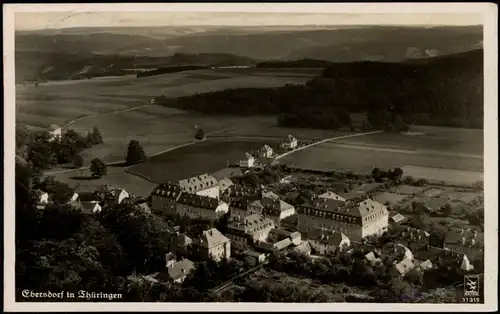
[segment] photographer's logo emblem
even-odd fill
[[[479,282],[480,284],[479,278],[480,280],[479,275],[465,275],[464,278],[464,296],[473,297],[477,297],[480,295],[479,292]]]

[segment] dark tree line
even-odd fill
[[[144,77],[152,76],[171,73],[194,70],[198,70],[207,68],[206,66],[202,66],[190,65],[188,66],[176,66],[157,68],[158,69],[144,71],[137,74],[137,78]]]
[[[370,62],[335,63],[326,67],[320,77],[312,79],[304,85],[288,85],[278,88],[252,88],[232,89],[193,95],[165,101],[166,105],[209,114],[238,114],[243,115],[264,114],[276,114],[281,125],[323,128],[336,128],[350,125],[348,113],[369,112],[369,117],[362,127],[383,128],[387,131],[405,131],[410,123],[433,125],[482,128],[483,114],[483,50],[467,52],[460,58],[446,56],[415,64]]]
[[[258,68],[324,68],[332,64],[331,62],[323,60],[311,59],[300,59],[302,60],[282,61],[266,61],[257,63],[256,66]]]
[[[372,176],[375,180],[376,182],[380,182],[384,179],[387,179],[393,181],[399,181],[401,180],[403,175],[403,171],[401,168],[397,167],[396,168],[385,171],[377,167],[372,170]]]

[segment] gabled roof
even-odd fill
[[[463,270],[468,271],[474,269],[474,267],[470,262],[467,256],[467,255],[464,254],[462,260],[460,268]]]
[[[234,208],[238,209],[247,210],[247,208],[250,203],[251,202],[247,199],[238,199],[231,201],[231,202],[229,206],[230,208]]]
[[[260,200],[253,200],[255,201],[251,201],[249,204],[249,205],[254,207],[263,208],[262,204]]]
[[[410,258],[406,258],[395,264],[395,269],[402,275],[404,275],[414,268],[415,265],[413,263]]]
[[[254,214],[252,215],[246,216],[243,223],[235,222],[233,222],[227,226],[228,230],[232,230],[231,229],[243,231],[246,233],[250,233],[257,229],[258,228],[266,226],[274,226],[274,223],[269,219],[264,217],[264,216],[258,214]]]
[[[337,200],[322,198],[318,198],[301,206],[303,207],[313,209],[317,209],[333,213],[337,213],[355,217],[360,217],[362,218],[367,217],[376,213],[383,212],[388,213],[387,208],[382,204],[370,199],[366,199],[356,204],[351,202],[345,202]]]
[[[218,185],[218,181],[213,176],[206,174],[202,174],[202,175],[181,180],[178,183],[183,192],[191,193],[195,193],[201,190],[211,188]]]
[[[264,150],[268,151],[272,151],[273,150],[269,145],[265,144],[262,148]]]
[[[230,240],[221,233],[215,228],[214,228],[204,231],[203,232],[200,238],[198,239],[197,244],[198,245],[203,247],[210,248],[217,246],[230,241]]]
[[[184,234],[179,234],[175,236],[172,242],[174,245],[179,246],[185,247],[191,244],[193,241],[191,238]]]
[[[311,252],[311,248],[309,242],[307,241],[302,241],[300,244],[292,248],[294,251],[306,254]]]
[[[260,195],[260,191],[258,189],[246,186],[238,185],[232,185],[230,189],[230,196],[235,196],[237,197],[249,195]]]
[[[328,191],[324,193],[319,195],[318,197],[321,198],[331,199],[334,200],[345,201],[345,198],[342,197],[333,192],[329,191]]]
[[[324,244],[328,245],[339,246],[344,243],[349,242],[349,238],[344,234],[340,232],[336,231],[330,231],[318,229],[315,229],[308,233],[308,239],[317,241]]]
[[[292,242],[290,238],[286,238],[274,244],[274,248],[278,250],[282,250],[292,245]]]
[[[407,219],[406,218],[406,217],[398,213],[397,213],[390,218],[390,219],[396,223],[399,223]]]
[[[263,198],[267,198],[275,200],[280,198],[279,197],[279,196],[273,192],[271,191],[267,191],[269,192],[263,192],[262,195]]]
[[[194,194],[183,193],[179,198],[177,202],[180,204],[188,205],[193,207],[206,209],[211,210],[216,210],[222,202],[216,198],[212,198],[207,196],[203,196]]]
[[[170,278],[175,281],[188,275],[195,269],[195,266],[193,262],[187,259],[184,259],[178,262],[177,262],[172,266],[167,268],[167,271]]]
[[[227,178],[224,178],[220,180],[219,179],[218,184],[221,188],[222,187],[226,188],[227,187],[234,185],[234,184],[231,180]]]
[[[246,250],[243,254],[248,256],[252,256],[253,257],[258,258],[265,254],[265,253],[256,252],[252,250]]]
[[[141,210],[148,213],[151,211],[147,203],[139,203],[135,205]]]
[[[293,208],[293,206],[279,199],[263,198],[261,201],[262,206],[264,211],[269,214],[278,214],[282,212]]]
[[[94,213],[94,209],[97,207],[100,207],[98,203],[90,202],[80,202],[81,208],[82,211],[88,213]]]
[[[48,193],[39,189],[37,189],[34,191],[37,196],[41,197],[43,195],[48,195]]]
[[[369,252],[369,253],[365,255],[365,257],[368,261],[372,263],[372,265],[373,265],[378,262],[382,262],[383,261],[379,258],[381,257],[377,257],[374,252]]]
[[[429,259],[419,264],[419,268],[423,269],[421,270],[426,270],[432,268],[433,266],[432,262]]]
[[[158,196],[166,198],[175,199],[179,197],[182,193],[182,189],[181,188],[178,184],[166,183],[162,183],[157,186],[152,193],[152,195]]]
[[[292,135],[288,135],[284,141],[284,142],[288,142],[289,143],[293,141],[297,141],[296,140]]]

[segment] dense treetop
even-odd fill
[[[425,62],[405,63],[362,62],[334,63],[324,69],[321,77],[315,78],[303,85],[288,85],[278,88],[252,88],[232,89],[187,96],[165,101],[165,105],[211,114],[240,114],[244,115],[263,114],[273,114],[281,116],[277,122],[290,126],[299,126],[335,128],[349,123],[340,118],[347,112],[391,113],[402,116],[406,123],[482,128],[483,114],[483,50],[477,50],[466,53],[430,59]]]

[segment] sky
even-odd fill
[[[55,29],[75,27],[119,27],[142,26],[253,26],[302,25],[416,25],[477,25],[482,24],[482,16],[478,14],[455,13],[451,14],[431,14],[427,13],[413,14],[404,13],[400,14],[391,13],[387,14],[317,13],[270,13],[248,12],[95,12],[73,12],[66,10],[66,12],[16,12],[14,16],[16,30]]]

